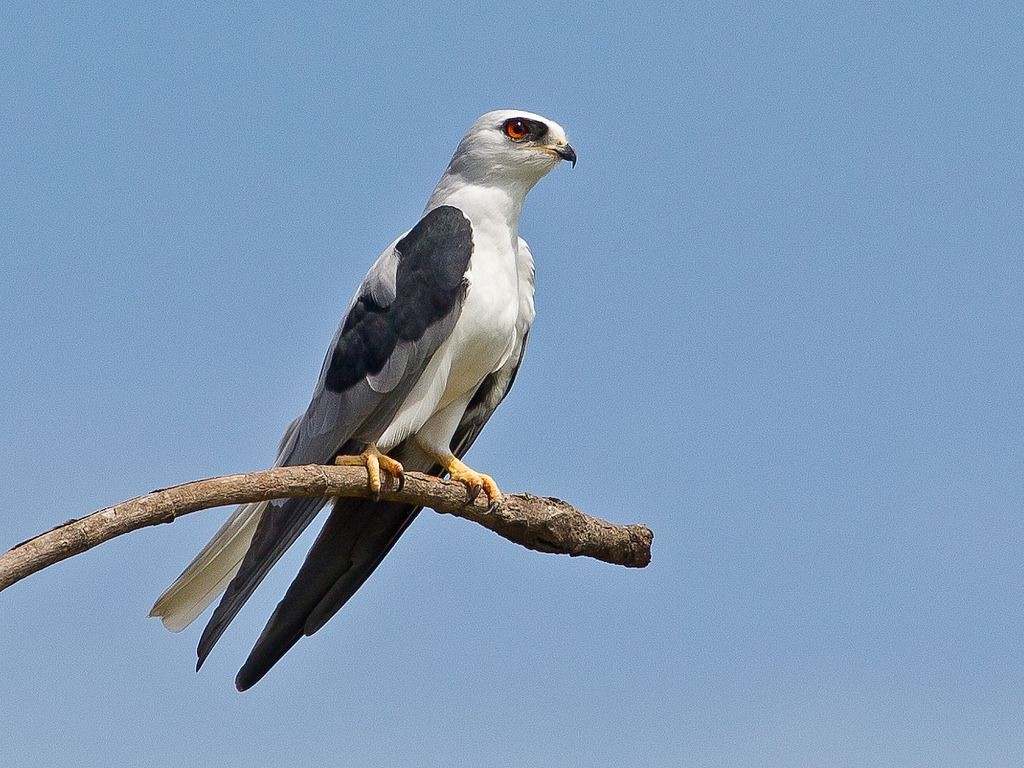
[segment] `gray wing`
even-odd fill
[[[359,451],[364,443],[377,439],[393,418],[436,350],[450,334],[460,313],[465,292],[465,274],[472,251],[472,227],[462,212],[452,206],[441,206],[428,212],[417,225],[381,256],[368,273],[330,346],[311,402],[287,438],[277,464],[286,466],[330,462],[335,455]],[[263,514],[239,569],[226,589],[199,642],[197,668],[202,665],[220,636],[271,568],[327,502],[323,499],[290,499],[270,503]]]
[[[298,574],[272,615],[236,678],[236,688],[244,691],[260,680],[303,635],[312,635],[337,613],[373,572],[422,508],[393,502],[375,503],[367,500],[339,498]],[[459,459],[467,452],[497,407],[511,389],[523,359],[534,314],[533,301],[534,285],[532,257],[524,242],[520,241],[520,306],[516,347],[503,367],[485,378],[471,400],[451,441],[451,450]],[[416,448],[411,440],[396,447],[392,454],[406,469],[440,474],[441,468]]]

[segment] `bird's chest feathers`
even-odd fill
[[[514,345],[519,301],[515,252],[506,232],[505,238],[490,238],[478,230],[474,237],[474,250],[466,273],[467,289],[462,310],[453,340],[460,349],[455,365],[463,370],[452,371],[458,378],[469,381],[474,387],[485,376],[501,367],[507,359]]]

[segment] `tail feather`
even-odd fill
[[[179,576],[158,598],[149,613],[150,617],[159,617],[167,629],[178,633],[190,624],[222,593],[238,570],[267,504],[263,502],[239,506],[216,534]]]
[[[197,670],[200,668],[225,630],[273,566],[293,543],[327,502],[326,498],[299,498],[279,500],[268,504],[261,517],[254,535],[237,571],[226,588],[217,607],[214,611],[200,638],[197,649]]]
[[[173,632],[180,632],[193,622],[226,588],[239,569],[268,503],[240,504],[215,535],[178,577],[157,599],[148,616],[161,618],[165,627]],[[292,448],[302,416],[292,421],[285,430],[280,442],[275,466],[280,466],[283,459]]]
[[[416,516],[420,508],[398,503],[343,498],[336,501],[332,512],[286,594],[270,618],[236,679],[236,687],[243,691],[255,684],[304,635],[311,635],[319,629],[339,610],[367,579]]]

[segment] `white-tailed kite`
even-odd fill
[[[385,249],[363,280],[329,348],[309,407],[285,432],[274,466],[340,462],[366,466],[372,491],[380,492],[380,470],[400,476],[404,469],[447,475],[465,484],[470,500],[483,490],[495,502],[501,495],[493,479],[469,468],[460,460],[512,385],[523,356],[534,313],[534,266],[530,249],[517,232],[526,193],[562,160],[577,161],[562,126],[536,114],[506,110],[484,114],[466,132],[417,224]],[[292,584],[274,612],[235,679],[239,691],[253,686],[301,637],[318,631],[366,580],[421,509],[400,503],[339,498]],[[324,499],[293,499],[240,506],[173,584],[159,597],[151,612],[174,632],[185,628],[223,591],[223,596],[199,640],[197,669],[268,571],[328,501]]]

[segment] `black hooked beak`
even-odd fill
[[[577,157],[576,152],[570,144],[566,144],[560,147],[555,147],[555,151],[561,159],[569,161],[572,167],[576,165]]]

